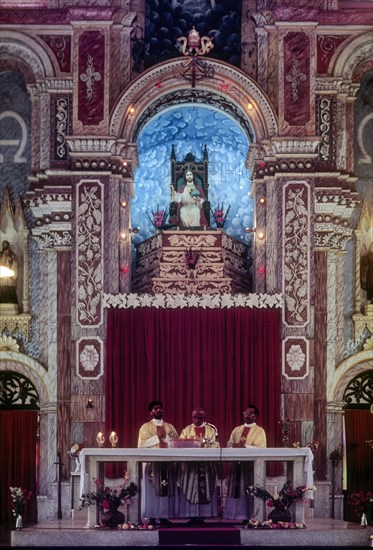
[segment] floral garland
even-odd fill
[[[245,307],[252,308],[282,308],[283,304],[283,299],[282,294],[227,294],[207,294],[203,295],[191,294],[143,294],[130,293],[128,294],[103,294],[104,307],[109,308],[139,308],[143,307],[168,308],[173,309],[191,307],[199,307],[212,309],[219,308]]]
[[[273,523],[272,520],[261,521],[253,519],[250,519],[244,527],[246,529],[302,529],[306,528],[306,524],[302,522],[283,522]]]

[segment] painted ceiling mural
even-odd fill
[[[140,134],[137,142],[139,154],[139,167],[135,175],[135,196],[131,204],[132,227],[140,227],[140,233],[132,237],[135,244],[155,233],[147,214],[159,208],[163,209],[168,207],[170,203],[171,163],[170,159],[172,146],[175,145],[176,161],[182,161],[188,153],[192,153],[197,161],[202,160],[204,147],[206,144],[209,161],[209,198],[212,210],[221,205],[226,209],[230,207],[224,231],[233,237],[249,243],[250,236],[245,232],[245,227],[253,227],[253,205],[249,195],[251,184],[245,163],[249,146],[248,137],[235,122],[224,114],[208,107],[195,107],[190,105],[165,111],[152,119]]]
[[[215,57],[236,66],[240,67],[241,43],[241,0],[147,0],[146,5],[145,38],[145,68],[166,60],[180,55],[177,45],[177,40],[182,36],[186,36],[194,26],[201,36],[207,36],[213,41],[214,47],[209,57]]]

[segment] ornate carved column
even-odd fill
[[[361,278],[360,267],[362,251],[362,242],[361,240],[362,232],[360,229],[356,229],[354,232],[356,238],[355,243],[356,243],[355,248],[355,308],[355,312],[360,312],[361,308],[361,284],[360,280]]]
[[[314,406],[315,432],[321,441],[327,441],[327,428],[326,409],[328,390],[334,379],[335,369],[342,358],[341,342],[343,342],[343,305],[344,290],[343,266],[345,251],[345,245],[352,235],[352,230],[350,226],[350,216],[356,204],[356,193],[350,190],[342,178],[325,178],[317,182],[315,204],[315,332],[314,345],[315,367],[315,402]],[[321,446],[315,458],[316,477],[322,481],[327,475],[327,451],[326,446]]]
[[[343,403],[335,402],[327,402],[327,431],[328,435],[327,442],[327,456],[328,462],[327,464],[328,478],[331,482],[332,493],[334,487],[334,519],[343,519],[343,488],[342,484],[343,476],[343,460],[341,460],[336,464],[334,470],[330,455],[336,451],[341,451],[343,447],[344,435],[344,416]],[[332,503],[330,503],[330,507],[332,508]]]

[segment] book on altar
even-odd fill
[[[175,439],[171,441],[170,441],[168,446],[170,447],[168,448],[201,448],[202,446],[202,442],[201,440],[193,439]]]

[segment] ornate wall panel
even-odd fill
[[[82,338],[77,341],[76,346],[76,355],[77,375],[82,379],[97,379],[101,377],[103,373],[103,341],[98,337],[93,337],[89,338]]]
[[[288,379],[303,379],[307,377],[309,373],[309,342],[303,337],[287,337],[282,343],[282,374]]]
[[[309,323],[309,300],[310,284],[309,280],[312,206],[310,198],[310,185],[305,182],[289,182],[283,186],[283,225],[282,229],[283,239],[282,261],[283,265],[283,292],[284,298],[283,321],[287,326],[302,327]]]
[[[348,35],[321,35],[317,37],[317,73],[322,74],[327,73],[330,61],[340,45],[348,38]]]
[[[294,27],[288,28],[280,28],[278,38],[279,55],[278,68],[278,96],[280,129],[281,135],[289,135],[310,136],[314,135],[315,109],[314,101],[316,56],[314,52],[315,48],[315,32],[312,24],[304,27],[304,32],[294,32]]]
[[[334,98],[330,95],[317,97],[317,133],[321,138],[321,142],[319,148],[319,163],[323,169],[332,168],[335,158],[335,142],[332,130],[336,111]]]
[[[76,241],[77,245],[76,266],[77,278],[76,282],[77,310],[77,321],[81,326],[90,327],[97,327],[103,323],[101,296],[103,280],[103,259],[102,255],[103,239],[104,215],[103,185],[98,181],[86,180],[78,183],[76,194]]]
[[[79,107],[78,110],[78,119],[85,125],[97,125],[102,121],[103,117],[104,83],[104,64],[105,42],[104,36],[98,31],[86,31],[81,34],[78,41],[79,47],[79,73],[78,96]]]
[[[305,33],[289,32],[284,38],[284,118],[289,125],[294,126],[298,126],[306,124],[310,119],[310,67],[309,63],[310,55],[310,39]]]
[[[57,60],[59,68],[62,73],[70,73],[71,69],[71,37],[67,35],[62,35],[58,36],[52,35],[40,35],[40,37],[49,47],[51,49]]]
[[[51,134],[51,150],[50,152],[51,164],[60,164],[61,162],[65,163],[68,159],[68,145],[65,139],[67,135],[71,135],[71,108],[72,100],[70,95],[53,95],[51,98],[51,122],[50,126]]]

